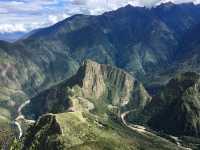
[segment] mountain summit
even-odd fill
[[[81,66],[76,74],[66,81],[48,90],[43,92],[31,100],[30,109],[31,107],[32,112],[38,116],[45,113],[50,112],[61,112],[67,110],[67,109],[77,111],[75,110],[90,109],[96,109],[95,105],[105,107],[103,110],[99,109],[100,112],[108,108],[107,104],[119,110],[119,114],[123,107],[124,109],[129,106],[139,107],[143,107],[150,102],[151,98],[148,93],[139,81],[135,79],[128,73],[120,69],[113,67],[109,65],[99,64],[95,62],[90,60],[86,60]]]

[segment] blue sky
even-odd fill
[[[27,32],[34,29],[51,25],[72,15],[77,14],[90,14],[94,15],[104,13],[102,12],[113,10],[123,6],[129,4],[140,6],[145,6],[150,7],[159,3],[169,1],[169,0],[0,0],[0,33],[21,32]],[[176,3],[193,1],[194,3],[198,3],[200,0],[171,0]]]

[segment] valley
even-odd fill
[[[150,130],[152,131],[148,131],[146,128],[146,127],[140,125],[136,125],[131,123],[128,123],[125,119],[125,118],[130,112],[134,111],[133,109],[132,111],[128,111],[121,114],[121,119],[124,125],[132,130],[136,131],[142,134],[147,134],[153,136],[159,136],[160,138],[164,138],[164,139],[167,137],[161,137],[163,136],[158,134],[160,133]],[[182,146],[180,142],[181,140],[177,137],[172,136],[168,135],[168,138],[166,139],[167,141],[170,137],[173,141],[174,139],[174,141],[180,149],[187,150],[193,150],[190,148]]]
[[[176,4],[169,2],[150,8],[129,5],[98,15],[90,15],[78,14],[67,18],[49,27],[34,30],[26,35],[21,39],[12,42],[0,41],[0,131],[6,131],[0,139],[0,148],[5,147],[5,150],[91,150],[177,150],[200,150],[200,46],[200,4],[184,3]]]
[[[23,130],[21,124],[20,126],[20,121],[22,121],[27,124],[34,124],[35,122],[35,120],[27,120],[23,114],[22,115],[22,111],[30,102],[30,100],[25,101],[23,104],[22,104],[19,106],[18,111],[17,110],[18,115],[15,119],[14,123],[17,127],[19,131],[19,135],[18,138],[20,139],[21,138],[23,134]]]
[[[55,105],[59,108],[63,108],[63,106],[66,106],[65,110],[61,109],[54,113],[58,116],[62,114],[66,116],[72,114],[77,114],[83,113],[85,117],[80,119],[86,123],[90,117],[95,118],[96,125],[103,129],[110,124],[115,124],[116,119],[120,119],[120,121],[125,127],[129,129],[135,134],[140,136],[134,140],[138,141],[141,137],[143,138],[148,137],[147,141],[152,140],[155,142],[164,143],[169,143],[162,149],[173,149],[170,145],[174,145],[169,139],[171,137],[166,138],[161,136],[152,130],[147,130],[146,127],[131,124],[125,119],[130,112],[138,111],[136,110],[138,109],[126,111],[118,116],[120,109],[117,103],[115,104],[106,100],[107,95],[104,87],[102,86],[112,87],[117,84],[123,85],[121,91],[125,91],[121,93],[122,95],[118,95],[121,101],[117,100],[115,102],[121,103],[121,107],[126,107],[127,110],[132,104],[131,98],[127,101],[125,106],[123,100],[126,97],[132,92],[136,95],[138,99],[133,99],[138,105],[136,108],[144,107],[143,106],[150,102],[151,98],[146,91],[142,91],[146,89],[141,88],[141,84],[138,84],[135,80],[133,87],[134,91],[130,90],[129,84],[132,80],[127,73],[117,69],[110,66],[99,64],[90,60],[86,60],[83,64],[79,69],[76,75],[75,75],[70,79],[42,93],[36,97],[31,100],[30,107],[29,109],[32,110],[32,115],[34,112],[38,115],[35,116],[42,116],[38,113],[46,114],[43,110],[39,111],[35,108],[40,108],[40,105],[48,106],[49,106],[47,112],[53,113]],[[52,114],[48,114],[43,117],[39,117],[39,119],[32,129],[28,129],[28,135],[25,135],[25,142],[29,143],[30,149],[34,146],[38,147],[42,146],[44,148],[42,145],[34,144],[35,142],[37,143],[46,138],[46,133],[51,131],[43,131],[42,127],[50,124],[39,120],[47,118],[55,116]],[[64,129],[61,124],[57,125],[53,123],[54,122],[52,119],[54,128],[58,128],[58,133],[54,133],[55,135],[60,136],[59,134],[65,136]],[[178,139],[173,141],[178,145],[173,148],[190,149],[185,147],[184,147],[179,143]],[[111,95],[116,95],[113,93],[119,94],[117,89],[113,89]],[[97,98],[101,91],[104,98],[99,97],[99,100],[95,98]],[[61,101],[67,99],[71,103],[66,104]],[[116,80],[120,76],[126,79],[126,80]],[[37,124],[40,124],[40,121],[43,125],[38,128],[42,128],[38,130]],[[35,136],[42,133],[42,138]],[[100,101],[105,100],[105,102],[98,103],[96,102]],[[35,101],[36,100],[42,103],[37,103],[37,107]],[[112,80],[107,80],[107,76],[109,79],[113,76]],[[127,85],[129,91],[125,90]],[[111,119],[116,116],[115,121]],[[93,104],[93,109],[87,106],[92,106]],[[44,98],[41,100],[37,100],[41,98],[40,97]],[[33,135],[33,139],[29,138]],[[68,95],[61,95],[65,93]],[[91,89],[94,92],[90,92]],[[51,97],[51,100],[47,99]],[[126,92],[127,96],[124,95]],[[93,96],[94,100],[91,99]],[[102,120],[99,118],[103,117]],[[130,82],[125,82],[127,80]],[[51,146],[51,141],[49,143]],[[103,94],[105,92],[106,95]],[[139,94],[143,93],[143,95]],[[156,147],[153,149],[157,149]]]

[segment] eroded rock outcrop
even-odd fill
[[[133,77],[124,71],[120,69],[113,67],[109,65],[99,64],[95,62],[90,60],[86,60],[81,67],[75,77],[76,79],[80,78],[80,80],[79,84],[82,90],[84,98],[85,97],[94,97],[97,99],[101,98],[103,96],[111,100],[112,105],[121,105],[121,106],[125,104],[130,100],[132,96],[131,93],[132,93],[134,88],[134,84],[136,81]]]
[[[57,137],[62,134],[62,130],[60,124],[57,119],[55,114],[46,114],[42,116],[38,119],[38,120],[34,126],[28,129],[26,135],[25,134],[26,139],[24,141],[23,150],[30,149],[59,149],[61,146],[61,142]],[[54,139],[48,138],[52,135],[53,135]]]
[[[42,93],[36,97],[31,100],[30,110],[37,116],[47,112],[62,112],[67,110],[74,111],[79,111],[83,109],[95,109],[95,107],[100,107],[96,105],[100,105],[110,105],[115,107],[119,109],[129,106],[136,107],[144,107],[151,99],[151,98],[141,83],[140,83],[129,74],[122,70],[108,65],[100,64],[90,60],[86,60],[82,65],[78,71],[73,77],[66,81]]]

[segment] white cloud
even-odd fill
[[[4,32],[29,31],[39,27],[49,26],[65,18],[75,14],[94,14],[92,15],[100,14],[106,11],[114,10],[125,5],[129,4],[137,6],[144,6],[151,7],[160,3],[163,2],[171,1],[175,3],[188,2],[200,3],[200,0],[0,0],[0,32]]]
[[[72,0],[72,3],[77,6],[85,7],[91,15],[92,14],[98,14],[102,13],[106,11],[113,10],[126,5],[129,4],[134,4],[134,1],[132,0],[113,0],[115,1],[111,0]]]
[[[182,3],[189,2],[200,3],[200,0],[71,0],[71,3],[75,6],[81,8],[85,8],[89,14],[95,14],[93,15],[104,13],[102,12],[118,9],[116,8],[122,7],[128,4],[130,4],[136,6],[142,6],[151,7],[159,4],[168,2],[170,1],[174,3]]]
[[[58,16],[52,15],[51,15],[48,17],[50,22],[53,24],[57,22],[58,22]]]
[[[24,24],[1,24],[0,27],[0,32],[3,33],[8,33],[21,31],[22,32],[26,32],[27,30]]]

